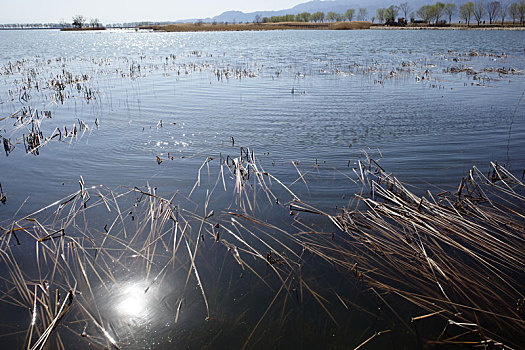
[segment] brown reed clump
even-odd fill
[[[264,177],[277,182],[293,197],[288,206],[292,214],[300,212],[328,218],[338,230],[330,235],[311,229],[311,224],[302,220],[303,231],[293,235],[294,242],[370,286],[371,290],[410,331],[426,318],[442,318],[445,329],[439,337],[430,341],[434,344],[463,344],[519,347],[519,339],[525,332],[524,281],[525,259],[525,184],[508,170],[494,162],[485,176],[476,166],[463,178],[457,191],[433,194],[429,191],[423,196],[418,196],[393,175],[386,172],[377,162],[369,158],[367,164],[359,163],[359,169],[355,172],[357,179],[364,186],[355,207],[344,209],[341,215],[330,215],[302,202],[290,189],[269,174],[257,169],[256,162],[250,152],[241,153],[241,157],[233,160],[239,201],[248,213],[251,209],[242,189],[246,188],[250,175],[258,179],[259,186],[265,187]],[[425,315],[412,317],[412,327],[386,299],[386,295],[391,295],[418,306]],[[266,187],[265,194],[270,201],[279,202],[274,189]],[[298,169],[300,179],[304,181],[304,176]],[[245,216],[254,223],[259,220]],[[261,226],[268,224],[258,221]]]
[[[487,176],[475,166],[462,181],[456,193],[445,191],[436,195],[430,192],[418,197],[393,175],[388,173],[371,159],[368,165],[361,164],[360,179],[369,192],[369,196],[359,195],[360,206],[347,209],[336,219],[344,233],[343,244],[332,249],[327,258],[350,270],[376,289],[396,295],[417,305],[433,316],[445,318],[448,322],[445,331],[434,343],[445,344],[462,344],[462,338],[447,336],[446,329],[455,326],[461,327],[467,335],[478,335],[477,345],[505,343],[510,347],[519,346],[516,335],[525,333],[524,311],[519,301],[523,301],[525,257],[525,184],[498,163],[491,163]],[[355,255],[350,260],[341,253],[352,251]]]
[[[525,233],[525,185],[509,171],[493,162],[487,175],[474,167],[462,181],[457,191],[419,196],[372,159],[355,170],[355,180],[364,186],[354,206],[337,215],[324,212],[305,202],[287,185],[265,170],[252,150],[241,148],[238,157],[221,157],[217,177],[210,178],[210,165],[215,159],[207,158],[198,170],[195,185],[186,198],[178,192],[169,197],[160,196],[155,188],[122,187],[112,190],[101,186],[87,187],[81,177],[78,191],[37,211],[11,222],[0,223],[0,304],[23,311],[25,325],[15,331],[0,323],[0,336],[15,339],[22,348],[41,349],[48,346],[64,349],[71,339],[110,348],[140,346],[141,337],[124,312],[132,312],[142,304],[141,317],[148,317],[148,327],[157,330],[182,324],[191,313],[207,323],[223,317],[221,306],[231,299],[229,290],[241,284],[244,276],[253,275],[246,294],[258,295],[264,288],[271,296],[253,321],[245,322],[246,312],[255,305],[245,305],[230,325],[233,332],[242,334],[238,347],[254,346],[265,335],[265,327],[284,327],[294,310],[302,305],[318,308],[337,329],[350,316],[339,311],[354,310],[376,318],[359,336],[348,337],[343,344],[361,348],[384,339],[401,328],[419,339],[422,325],[429,320],[444,327],[443,332],[429,340],[434,344],[519,347],[519,338],[525,331],[523,302]],[[308,277],[308,271],[315,271],[321,259],[326,261],[331,270],[344,284],[342,289]],[[355,280],[363,293],[375,298],[389,316],[382,316],[369,305],[356,302],[346,286]],[[214,199],[222,193],[234,193],[233,204],[218,206]],[[261,214],[268,210],[290,212],[289,221],[280,221],[279,216]],[[307,185],[308,173],[294,164],[299,181]],[[224,260],[218,263],[210,248],[224,252]],[[22,255],[19,247],[29,247],[33,255]],[[398,309],[399,301],[413,308]],[[216,284],[222,275],[227,277],[226,283]],[[233,271],[241,272],[232,282]],[[184,336],[184,329],[176,336]]]
[[[3,139],[4,151],[8,157],[16,148],[15,144],[23,144],[27,154],[39,155],[42,148],[49,143],[55,141],[63,142],[71,144],[72,142],[82,139],[85,134],[90,134],[91,130],[88,124],[79,118],[69,129],[65,125],[61,128],[56,127],[48,136],[45,136],[42,127],[48,119],[52,119],[52,112],[47,110],[42,111],[26,106],[7,117],[1,118],[0,122],[4,122],[6,134],[10,137],[0,135],[0,139]],[[97,119],[94,124],[98,124]]]
[[[371,27],[371,23],[366,21],[354,21],[350,22],[337,22],[330,25],[329,29],[338,30],[357,30],[368,29]]]

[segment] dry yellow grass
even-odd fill
[[[365,29],[369,29],[371,25],[371,23],[366,21],[355,21],[351,22],[340,22],[332,23],[329,27],[328,29],[337,30],[348,30]]]
[[[283,22],[281,23],[264,23],[258,24],[254,23],[238,24],[220,24],[198,23],[187,23],[164,25],[142,26],[138,27],[141,29],[150,29],[155,31],[172,32],[187,32],[210,31],[254,31],[277,30],[283,30],[296,29],[303,30],[314,29],[318,30],[322,29],[327,30],[340,30],[363,29],[370,29],[370,22],[347,22],[325,23],[290,22]]]

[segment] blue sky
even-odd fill
[[[191,1],[183,0],[57,0],[0,0],[0,23],[58,22],[62,20],[69,22],[74,15],[81,14],[88,18],[97,18],[104,23],[125,22],[144,20],[152,20],[157,21],[212,17],[228,10],[237,10],[248,12],[259,10],[274,10],[288,8],[308,0],[195,0]]]

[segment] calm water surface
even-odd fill
[[[428,181],[441,185],[454,184],[473,164],[484,168],[490,160],[506,162],[509,125],[516,114],[511,136],[509,156],[517,170],[523,167],[523,104],[516,109],[524,89],[523,74],[480,73],[478,81],[465,73],[443,73],[449,68],[496,69],[500,68],[522,70],[524,66],[523,32],[438,31],[434,32],[376,31],[327,32],[319,31],[216,33],[148,33],[136,32],[64,33],[53,31],[4,31],[0,63],[22,61],[19,73],[3,76],[0,112],[7,116],[25,105],[53,112],[53,119],[43,122],[42,127],[49,135],[54,128],[73,124],[79,118],[92,126],[96,117],[102,126],[72,145],[48,145],[37,158],[16,150],[4,163],[2,185],[13,194],[11,204],[27,195],[49,191],[63,182],[67,193],[80,174],[92,184],[133,184],[146,181],[165,186],[170,182],[183,181],[208,156],[236,153],[231,147],[231,136],[238,146],[249,147],[261,154],[269,152],[268,161],[287,164],[295,160],[309,166],[317,162],[333,168],[343,168],[364,149],[379,149],[388,168],[411,181]],[[69,86],[71,98],[59,104],[49,101],[49,91],[32,89],[30,101],[19,101],[21,80],[35,70],[41,86],[55,75],[67,72],[77,75],[86,74],[88,79],[83,85],[94,92],[94,99],[87,101]],[[168,152],[176,158],[157,167],[155,155],[166,156]],[[230,78],[216,78],[215,70],[230,70]],[[241,78],[236,78],[234,70],[244,71]],[[33,201],[40,201],[43,196],[31,196]],[[482,56],[469,56],[471,49]],[[13,98],[6,93],[9,88],[15,93]],[[181,160],[181,156],[194,156],[190,159]],[[287,172],[280,166],[276,172]]]
[[[178,192],[187,196],[195,184],[199,168],[209,158],[213,158],[203,169],[203,183],[196,191],[197,195],[205,195],[205,183],[214,185],[220,159],[239,155],[240,146],[253,150],[265,168],[300,197],[330,213],[345,205],[358,187],[347,179],[363,151],[379,159],[383,167],[421,189],[454,188],[473,165],[485,170],[491,160],[508,165],[520,177],[525,168],[525,103],[521,102],[525,88],[525,32],[503,31],[291,31],[200,33],[162,33],[123,31],[80,33],[49,31],[0,31],[0,117],[7,117],[25,107],[52,113],[38,125],[45,138],[85,124],[74,139],[55,138],[39,150],[39,155],[26,153],[23,138],[33,126],[16,127],[13,118],[2,120],[0,134],[15,146],[8,156],[0,155],[0,182],[8,200],[0,208],[0,221],[4,227],[12,217],[22,217],[77,190],[81,175],[87,185],[156,187],[162,197]],[[99,312],[94,318],[112,325],[110,332],[123,348],[160,347],[241,347],[278,289],[267,295],[257,289],[246,288],[255,278],[236,284],[231,278],[245,272],[232,259],[214,252],[209,243],[204,248],[212,266],[222,266],[223,275],[202,266],[201,278],[208,281],[209,300],[225,311],[222,319],[219,311],[207,322],[197,282],[191,280],[191,292],[179,285],[189,270],[165,278],[170,290],[160,290],[142,305],[135,302],[167,260],[155,267],[156,272],[129,283],[129,272],[113,272],[128,277],[113,286],[94,286]],[[273,331],[278,346],[337,344],[344,347],[356,346],[380,328],[372,315],[365,321],[370,324],[356,326],[361,316],[334,311],[343,320],[341,328],[333,327],[323,310],[294,313],[288,327],[269,322],[255,337],[270,345]],[[66,344],[93,347],[108,343],[103,337],[78,340],[84,325],[95,334],[100,330],[88,319],[60,330]],[[308,277],[355,294],[354,288],[321,264]],[[4,333],[26,330],[32,313],[0,321],[13,324]],[[210,203],[217,213],[230,207],[231,197],[223,193]],[[184,302],[179,323],[172,322],[182,297]],[[191,198],[186,204],[202,211],[200,200]],[[265,216],[281,219],[272,209],[260,208]],[[25,333],[20,333],[21,340],[5,339],[23,346]],[[315,300],[303,303],[304,309],[315,308]],[[290,338],[278,332],[284,330],[299,335]],[[269,319],[282,319],[281,309]],[[306,185],[298,179],[300,171],[305,174]],[[375,346],[393,346],[390,339]],[[345,339],[344,335],[349,329],[355,330]],[[16,248],[23,257],[25,248]]]

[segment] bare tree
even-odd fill
[[[315,22],[323,22],[325,17],[325,16],[324,12],[319,11],[314,13],[313,12],[311,19]]]
[[[365,8],[359,8],[357,18],[357,20],[362,21],[366,20],[367,13],[367,9]]]
[[[474,7],[475,7],[473,2],[469,2],[460,6],[460,17],[467,22],[467,26],[471,25],[470,24],[470,20],[472,16],[474,11]]]
[[[355,13],[355,9],[349,9],[345,12],[345,16],[348,21],[352,21]]]
[[[384,22],[385,14],[385,8],[380,8],[376,10],[376,17],[379,23],[383,23]]]
[[[525,25],[525,0],[520,0],[518,3],[518,18],[519,16],[520,23],[522,26]]]
[[[437,2],[437,3],[431,6],[431,15],[434,20],[434,24],[438,24],[445,11],[445,4],[440,2]]]
[[[513,24],[515,24],[516,19],[519,18],[519,6],[517,2],[513,2],[509,7],[508,10],[508,14],[512,17],[513,21]]]
[[[495,19],[499,12],[500,6],[500,2],[498,1],[492,1],[487,4],[487,11],[489,18],[489,24],[492,24],[493,20],[495,20]]]
[[[60,20],[58,26],[61,28],[65,28],[71,26],[71,24],[67,23],[63,18],[61,19]]]
[[[429,23],[432,17],[432,6],[430,5],[424,5],[417,11],[417,15],[426,23]]]
[[[392,5],[390,7],[386,8],[384,14],[385,20],[387,24],[395,22],[396,18],[398,14],[399,10],[398,6]]]
[[[75,15],[77,16],[73,17],[72,23],[73,27],[78,28],[83,28],[86,22],[86,18],[84,16],[80,15]]]
[[[399,5],[399,9],[401,10],[404,15],[404,18],[406,19],[409,17],[407,17],[411,9],[411,8],[408,3],[409,2],[404,2]]]
[[[102,25],[99,20],[98,18],[93,18],[90,20],[90,24],[92,28],[98,28],[102,26]]]
[[[502,3],[501,2],[499,10],[497,15],[498,15],[501,20],[501,24],[503,27],[504,23],[504,22],[508,12],[508,4]]]
[[[476,4],[475,2],[473,14],[477,22],[477,23],[479,27],[482,20],[486,13],[484,1],[478,1]]]
[[[456,13],[457,9],[457,5],[453,3],[447,3],[445,6],[444,10],[446,14],[447,14],[449,19],[449,23],[451,23],[452,16]]]
[[[257,14],[256,16],[255,14],[254,23],[258,24],[262,22],[262,18],[260,14]]]
[[[332,11],[331,11],[329,12],[328,12],[326,16],[326,20],[329,22],[333,22],[337,21],[337,13]]]

